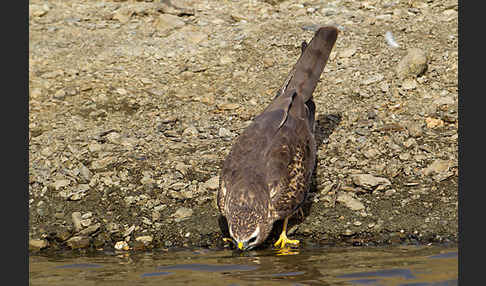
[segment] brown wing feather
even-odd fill
[[[278,131],[276,138],[266,159],[267,169],[267,181],[269,185],[270,202],[269,203],[270,215],[274,220],[283,218],[293,213],[303,201],[309,189],[310,180],[315,164],[316,148],[314,136],[306,116],[295,116],[294,115],[293,109],[302,109],[303,115],[305,115],[308,110],[301,97],[297,96],[292,103],[291,110],[284,125]]]
[[[267,149],[265,146],[270,146],[274,139],[274,136],[285,121],[288,114],[288,109],[291,104],[291,100],[285,100],[285,96],[278,100],[284,108],[268,110],[255,118],[251,125],[238,137],[234,143],[230,152],[224,162],[220,178],[220,185],[217,197],[217,203],[220,210],[225,216],[229,213],[227,202],[229,198],[229,193],[234,196],[239,196],[240,189],[233,187],[238,184],[242,184],[247,186],[263,179],[261,177],[264,172],[264,164],[262,160]]]

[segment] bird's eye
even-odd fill
[[[256,241],[256,237],[253,237],[249,239],[248,243],[251,244],[255,242]]]

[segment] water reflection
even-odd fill
[[[240,271],[244,271],[255,270],[259,268],[257,266],[243,265],[218,265],[200,264],[197,263],[193,264],[182,264],[159,267],[156,269],[163,270],[183,270],[200,271],[219,272]]]
[[[72,264],[62,265],[55,267],[59,269],[66,268],[97,268],[102,267],[102,266],[98,264],[84,263],[76,263]]]
[[[371,277],[402,277],[405,279],[409,279],[416,278],[409,269],[390,269],[388,270],[383,270],[366,272],[362,272],[346,274],[340,275],[336,277],[340,278],[350,278]]]
[[[437,258],[451,258],[456,257],[458,256],[458,252],[446,252],[448,253],[443,253],[435,255],[430,256],[428,257],[434,259]]]
[[[425,285],[457,285],[458,267],[457,247],[414,247],[341,248],[291,249],[291,255],[282,255],[282,251],[272,250],[241,252],[226,250],[215,250],[201,249],[178,251],[155,251],[147,253],[115,253],[89,257],[52,257],[30,256],[30,285],[50,285],[54,284],[71,285],[101,285],[105,284],[130,285],[140,283],[146,285],[255,285],[255,283],[266,285]]]

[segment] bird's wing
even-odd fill
[[[228,211],[226,207],[229,193],[239,191],[234,186],[238,184],[246,184],[246,185],[264,181],[264,175],[265,163],[263,160],[267,151],[274,143],[279,130],[286,122],[292,102],[293,97],[296,93],[288,93],[275,99],[274,108],[266,111],[256,117],[253,121],[235,141],[230,152],[224,162],[220,178],[220,187],[218,191],[217,202],[220,211],[224,214]]]
[[[308,119],[308,115],[310,111],[300,95],[294,95],[286,120],[275,135],[272,142],[268,148],[264,158],[266,166],[265,172],[269,195],[269,216],[275,220],[283,218],[291,214],[303,201],[309,188],[310,179],[315,165],[316,151],[315,139]],[[294,112],[294,109],[303,110],[300,112]]]

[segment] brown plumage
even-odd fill
[[[297,244],[298,240],[288,240],[286,236],[287,219],[299,208],[309,190],[310,180],[315,166],[316,152],[316,145],[314,137],[314,125],[315,107],[312,95],[337,38],[338,30],[331,26],[318,29],[310,43],[303,43],[301,55],[276,97],[270,104],[235,141],[229,154],[224,162],[221,174],[217,200],[219,209],[228,222],[228,228],[233,241],[242,250],[252,248],[264,242],[271,231],[274,222],[285,218],[283,231],[278,242],[283,248],[286,243]]]

